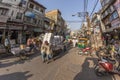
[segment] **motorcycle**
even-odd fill
[[[80,49],[79,53],[77,54],[82,55],[86,55],[90,54],[90,52],[91,48],[89,47],[87,47],[83,49]]]
[[[102,58],[98,60],[98,64],[96,65],[94,69],[97,76],[101,77],[109,74],[116,74],[120,75],[120,63],[117,67],[115,66],[116,62],[115,60],[112,60],[108,58]]]

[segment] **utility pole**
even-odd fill
[[[87,35],[89,40],[90,38],[91,30],[90,32],[91,25],[90,18],[88,13],[87,11],[86,16],[87,28]]]
[[[86,16],[87,28],[87,37],[89,41],[88,45],[89,43],[89,46],[92,46],[92,42],[93,38],[91,34],[92,34],[91,27],[92,27],[90,17],[88,12],[87,11]]]

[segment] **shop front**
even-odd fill
[[[22,25],[20,26],[15,25],[11,25],[7,26],[9,25],[3,25],[5,26],[0,26],[0,43],[3,43],[6,36],[8,36],[10,40],[11,44],[20,44],[21,43],[22,35]]]
[[[9,36],[11,44],[21,44],[22,42],[22,31],[23,27],[22,29],[23,26],[11,26],[13,25],[9,26],[7,30],[6,31],[6,36]]]

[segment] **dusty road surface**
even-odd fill
[[[78,53],[78,49],[76,48],[74,48],[65,53],[66,54],[61,53],[61,57],[60,55],[56,60],[49,63],[50,64],[42,63],[42,62],[41,58],[39,54],[32,55],[29,60],[21,61],[17,59],[19,58],[8,58],[0,59],[0,80],[120,80],[120,77],[118,75],[112,76],[97,77],[94,72],[94,70],[93,68],[97,58],[88,56],[81,56],[76,53]]]

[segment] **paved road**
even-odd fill
[[[14,58],[9,58],[0,60],[0,80],[120,80],[120,77],[116,75],[114,77],[112,76],[106,76],[101,78],[96,76],[93,69],[94,65],[96,62],[96,58],[87,56],[80,56],[76,53],[78,53],[78,49],[76,48],[74,48],[72,49],[65,53],[67,54],[63,54],[54,61],[48,64],[44,63],[42,63],[41,58],[42,57],[38,56],[40,54],[37,54],[33,56],[28,60],[24,61],[19,61],[18,59]]]

